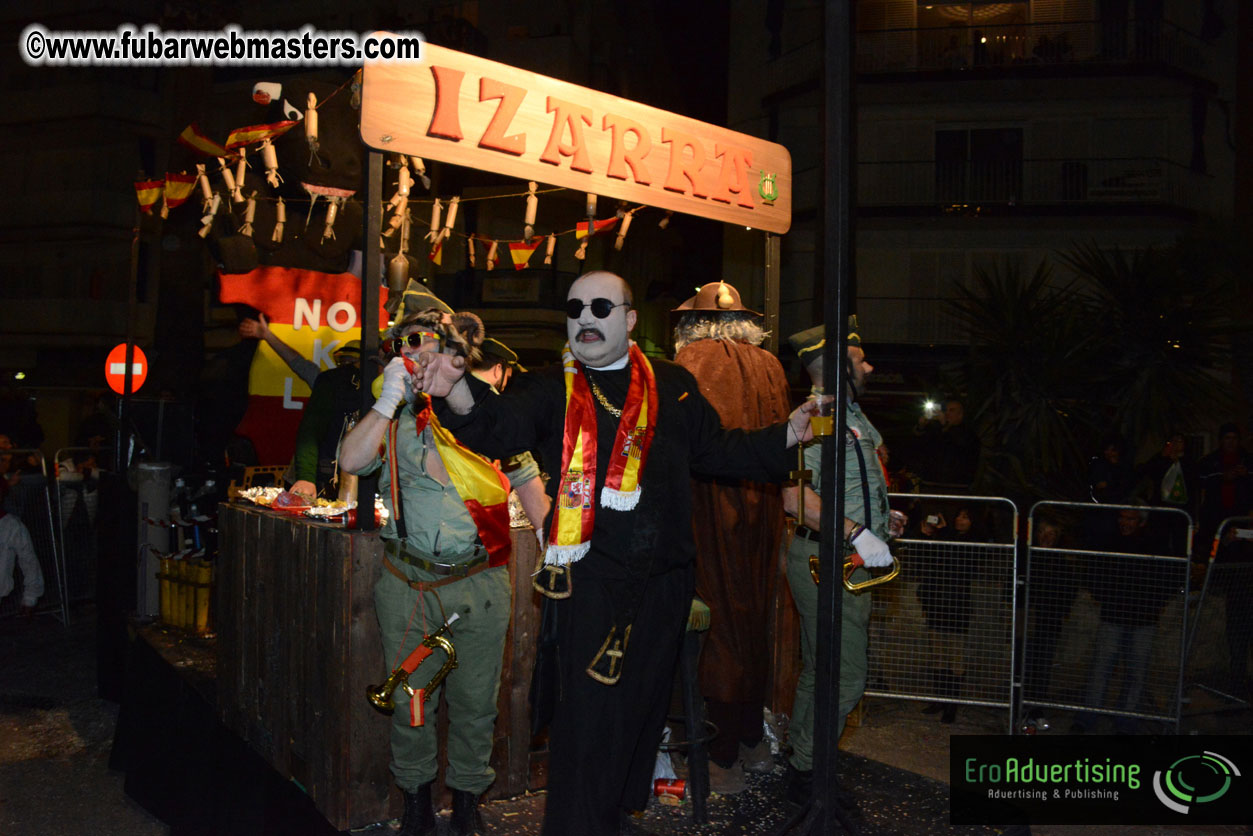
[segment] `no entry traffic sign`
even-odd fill
[[[114,347],[107,357],[105,365],[105,377],[108,384],[113,391],[119,394],[124,394],[126,367],[126,355],[127,343],[121,343]],[[148,371],[148,364],[146,356],[138,345],[134,345],[133,350],[131,376],[131,393],[137,391],[145,381]]]

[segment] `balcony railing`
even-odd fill
[[[972,206],[1034,206],[1119,204],[1133,206],[1155,205],[1201,212],[1209,210],[1208,182],[1211,178],[1173,162],[1154,158],[1069,159],[1006,161],[907,161],[859,163],[857,171],[858,205],[863,207]]]
[[[1197,37],[1168,22],[1132,22],[1076,21],[1004,25],[863,31],[856,33],[857,72],[864,73],[927,71],[972,71],[985,68],[1079,64],[1162,64],[1196,73],[1204,68],[1204,46]]]

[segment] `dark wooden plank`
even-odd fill
[[[347,768],[352,756],[348,749],[352,707],[347,698],[348,659],[351,655],[346,638],[348,620],[353,616],[346,604],[351,581],[352,544],[345,535],[320,541],[321,551],[312,557],[316,564],[316,582],[311,595],[318,617],[312,633],[322,651],[321,661],[308,672],[308,691],[318,701],[310,707],[312,715],[311,731],[318,744],[311,772],[318,808],[334,826],[346,831],[348,814],[348,783],[353,779]]]
[[[256,733],[256,720],[259,708],[259,682],[260,654],[258,644],[260,626],[258,622],[258,600],[260,595],[257,585],[258,565],[256,543],[260,540],[263,515],[259,510],[244,511],[246,528],[244,539],[241,545],[241,585],[238,605],[240,610],[240,676],[238,693],[241,725],[239,732],[245,741],[251,742]]]
[[[389,719],[375,711],[364,694],[368,687],[379,682],[385,667],[378,624],[373,601],[373,590],[382,567],[382,547],[376,534],[346,533],[341,537],[351,544],[347,592],[349,654],[343,679],[349,724],[347,765],[349,809],[348,822],[354,827],[400,815],[400,811],[390,790],[393,783],[388,764],[390,759]]]
[[[240,678],[239,665],[241,633],[239,619],[243,616],[238,605],[242,584],[242,546],[245,515],[233,507],[224,504],[218,508],[219,550],[216,566],[216,579],[213,608],[215,613],[218,655],[216,668],[219,698],[219,716],[226,727],[235,730],[240,729],[238,692]]]
[[[532,588],[531,575],[538,557],[538,544],[532,529],[526,528],[513,531],[514,554],[510,566],[512,593],[511,624],[506,644],[501,686],[500,712],[497,729],[503,740],[503,757],[497,766],[497,781],[488,795],[493,798],[512,797],[525,793],[530,785],[530,725],[529,694],[540,615],[541,596]]]

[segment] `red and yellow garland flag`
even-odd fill
[[[265,265],[245,274],[220,274],[220,302],[249,304],[266,316],[272,334],[322,370],[333,367],[332,353],[341,345],[360,336],[361,280],[351,273],[330,274],[309,270]],[[294,450],[295,436],[310,387],[263,341],[259,342],[249,374],[249,406],[235,432],[253,442],[260,464],[283,464],[289,461]],[[378,317],[381,324],[388,320],[383,306],[388,294],[385,287],[380,293]]]

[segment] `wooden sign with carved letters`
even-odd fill
[[[403,153],[713,219],[777,233],[787,232],[791,218],[791,158],[782,145],[527,71],[424,43],[421,62],[366,62],[362,89],[361,134],[366,145],[376,150]]]

